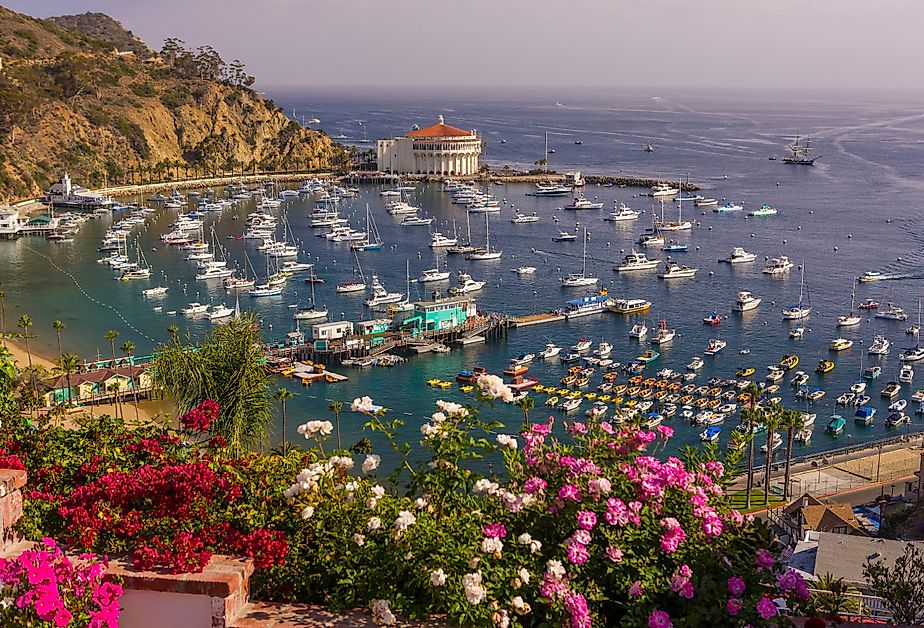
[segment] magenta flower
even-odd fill
[[[566,484],[561,487],[558,493],[560,499],[567,501],[581,502],[582,497],[578,487],[572,484]]]
[[[571,538],[572,542],[587,546],[592,542],[592,537],[589,531],[579,529],[574,532]]]
[[[529,494],[534,494],[543,491],[547,486],[547,482],[543,478],[537,477],[532,477],[524,483],[523,491]]]
[[[773,557],[771,553],[767,550],[762,548],[757,552],[756,561],[757,565],[762,569],[770,570],[774,566],[775,562]]]
[[[589,553],[586,547],[579,543],[571,543],[566,548],[566,555],[569,562],[575,565],[584,565],[589,559]]]
[[[643,591],[641,583],[639,580],[635,580],[628,590],[628,595],[631,597],[636,597],[641,596]]]
[[[737,576],[733,576],[727,580],[727,588],[730,595],[737,596],[741,595],[744,591],[746,587],[746,584],[744,580]]]
[[[597,524],[597,515],[592,511],[582,510],[577,513],[577,523],[578,527],[584,530],[591,530]]]
[[[665,440],[666,440],[673,436],[674,432],[673,428],[669,426],[663,425],[658,425],[657,430]]]
[[[727,601],[726,608],[727,613],[731,616],[735,616],[741,611],[743,607],[743,601],[737,598],[732,598]]]
[[[585,434],[587,433],[587,428],[585,424],[580,422],[574,422],[568,427],[569,431],[572,435]]]
[[[624,502],[618,498],[609,498],[607,501],[607,510],[604,517],[610,525],[626,526],[629,521],[628,510]]]
[[[798,573],[793,570],[789,569],[777,577],[777,582],[781,589],[785,591],[792,591],[798,588],[800,583],[805,584],[802,578]]]
[[[507,537],[507,533],[505,526],[501,523],[493,522],[495,523],[485,524],[483,531],[485,536],[491,538],[498,538],[502,539]]]
[[[660,610],[656,610],[649,615],[648,624],[648,628],[672,628],[673,626],[668,613]]]
[[[572,628],[591,628],[592,622],[585,596],[572,592],[565,595],[565,608],[571,616],[571,624]]]
[[[758,612],[764,620],[768,620],[777,614],[777,607],[770,599],[765,597],[760,600],[757,605],[757,610]]]
[[[702,526],[706,535],[710,537],[716,537],[721,535],[723,528],[721,520],[717,515],[712,514],[708,516],[703,520]]]
[[[623,557],[623,553],[621,549],[612,546],[608,546],[605,552],[608,559],[615,563],[621,561]]]
[[[667,518],[661,521],[661,526],[667,529],[662,537],[660,544],[663,551],[667,553],[673,553],[677,551],[680,545],[686,538],[686,533],[675,518]]]

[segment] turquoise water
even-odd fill
[[[820,102],[767,106],[744,103],[602,102],[564,107],[483,101],[456,103],[450,123],[477,127],[489,138],[488,157],[524,163],[535,157],[545,128],[555,127],[556,162],[591,171],[675,176],[682,173],[706,188],[705,195],[742,201],[747,211],[767,202],[781,210],[775,217],[757,219],[685,208],[684,216],[702,223],[673,237],[690,244],[690,252],[673,254],[676,262],[700,268],[696,279],[664,282],[653,271],[621,276],[610,270],[659,210],[641,190],[587,186],[585,195],[605,201],[606,210],[569,213],[557,209],[568,200],[527,197],[528,185],[492,186],[491,192],[506,201],[500,214],[490,215],[492,240],[505,254],[496,262],[466,262],[457,255],[445,259],[451,271],[466,270],[489,285],[476,297],[480,310],[516,315],[552,309],[584,293],[560,288],[558,276],[580,270],[581,242],[553,243],[550,237],[559,229],[589,228],[588,267],[614,295],[652,300],[649,328],[663,318],[680,333],[654,365],[680,369],[716,335],[729,343],[724,353],[707,361],[697,381],[732,377],[739,366],[754,366],[760,376],[784,354],[797,353],[806,372],[831,355],[827,346],[838,334],[856,341],[853,349],[835,356],[836,370],[825,376],[811,375],[810,384],[823,387],[828,395],[810,410],[819,414],[812,444],[798,447],[797,454],[841,446],[894,433],[883,425],[887,404],[878,396],[882,384],[897,377],[899,350],[913,343],[903,324],[865,317],[860,326],[837,331],[834,320],[849,309],[852,278],[871,268],[899,273],[904,279],[859,286],[858,299],[895,300],[913,315],[921,289],[921,212],[915,196],[921,185],[914,167],[920,162],[922,122],[901,104],[859,106]],[[193,266],[157,239],[177,213],[162,210],[138,235],[156,277],[165,277],[171,291],[161,302],[143,299],[141,290],[159,282],[116,282],[107,267],[95,263],[97,245],[110,219],[87,222],[72,245],[34,239],[0,243],[3,288],[7,291],[7,321],[28,312],[35,322],[36,344],[50,350],[56,343],[51,320],[65,320],[64,348],[88,357],[110,353],[104,330],[114,328],[145,352],[169,337],[165,328],[174,323],[191,337],[201,337],[212,324],[164,314],[194,301],[235,304],[218,282],[195,282]],[[415,440],[436,399],[463,400],[459,390],[439,391],[425,387],[428,378],[451,379],[458,371],[478,364],[498,373],[519,352],[537,352],[550,340],[566,347],[582,337],[614,344],[613,360],[628,361],[648,347],[627,336],[635,318],[606,314],[511,331],[505,340],[437,355],[414,356],[407,364],[389,369],[335,369],[351,377],[348,383],[307,387],[285,381],[297,395],[289,405],[288,438],[305,419],[327,417],[327,400],[369,395],[407,421],[406,436]],[[374,212],[387,247],[360,256],[365,274],[378,273],[391,290],[404,290],[406,260],[410,260],[412,278],[434,263],[426,227],[401,228],[385,211],[378,189],[370,186],[340,209],[360,229],[367,202]],[[332,319],[369,317],[360,296],[337,296],[333,286],[351,276],[352,260],[347,246],[314,237],[305,217],[313,204],[309,198],[284,205],[301,248],[328,283],[318,287],[317,302],[329,307]],[[893,341],[893,353],[879,360],[884,376],[871,386],[877,422],[866,429],[849,422],[845,434],[835,439],[822,432],[826,417],[834,412],[834,399],[854,382],[861,367],[874,363],[864,351],[877,332]],[[446,111],[436,97],[407,111],[357,100],[349,107],[334,99],[311,102],[322,120],[350,119],[375,110],[378,128],[368,123],[370,137],[397,132],[412,114],[425,123],[424,111]],[[782,255],[803,263],[813,310],[804,340],[791,340],[779,309],[799,299],[799,270],[779,279],[760,274],[764,258]],[[280,298],[242,299],[241,307],[258,311],[268,338],[279,338],[292,328],[292,304],[308,305],[310,288],[298,279],[290,281]],[[251,201],[208,221],[239,266],[246,250],[260,274],[263,260],[250,241],[227,239],[243,232],[243,217],[254,208]],[[434,185],[421,185],[412,197],[443,233],[465,229],[465,213]],[[786,133],[813,132],[822,158],[814,168],[787,167],[766,157],[780,155]],[[602,221],[615,199],[646,212],[634,225]],[[758,310],[743,316],[730,314],[737,291],[747,289],[764,299]],[[716,262],[739,245],[760,256],[754,264],[731,267]],[[544,383],[555,383],[565,374],[563,365],[536,363],[529,372]],[[696,442],[699,429],[674,418],[674,447]],[[361,437],[360,416],[344,413],[345,443]],[[543,216],[539,224],[511,225],[513,207]],[[704,325],[701,317],[714,310],[731,316],[716,329]],[[512,422],[521,416],[516,408],[498,407],[491,415]],[[471,216],[475,243],[483,239],[484,215]],[[540,268],[534,276],[518,277],[510,269],[527,264]],[[785,404],[798,407],[787,379],[780,388]],[[644,154],[638,142],[647,137],[656,142],[656,153]],[[423,298],[430,290],[411,284],[411,298]],[[538,395],[534,418],[543,417],[545,395]],[[915,379],[924,382],[924,366]]]

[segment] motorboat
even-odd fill
[[[347,280],[337,285],[335,289],[337,293],[345,294],[363,292],[366,290],[367,286],[364,281]]]
[[[790,330],[789,337],[792,339],[802,339],[806,331],[806,328],[800,324]]]
[[[636,323],[629,332],[629,336],[635,338],[640,339],[644,337],[648,332],[648,328],[644,322]]]
[[[833,351],[838,352],[850,349],[853,345],[853,341],[849,339],[841,338],[836,338],[830,343],[829,350]]]
[[[881,319],[903,321],[908,320],[908,314],[900,307],[890,302],[887,303],[885,308],[876,312],[875,317]]]
[[[665,320],[661,320],[658,324],[658,328],[656,334],[652,339],[652,342],[659,345],[668,343],[672,341],[676,335],[676,330],[669,329]]]
[[[551,343],[547,343],[545,349],[539,353],[537,357],[544,360],[549,360],[554,358],[559,355],[562,349],[553,343],[549,342]]]
[[[699,207],[713,207],[718,205],[718,200],[711,198],[702,198],[694,201],[694,206]]]
[[[846,406],[852,403],[856,399],[856,394],[851,392],[846,392],[837,397],[836,402],[835,400],[836,405]]]
[[[857,306],[859,310],[875,310],[879,308],[880,303],[872,299],[868,299]]]
[[[855,410],[854,421],[856,425],[868,426],[872,424],[877,409],[867,406],[860,406]]]
[[[253,289],[249,293],[250,296],[256,298],[282,295],[282,285],[275,285],[265,284],[255,285]]]
[[[599,358],[605,358],[609,356],[613,350],[613,346],[609,343],[602,339],[597,348],[593,351],[593,355]]]
[[[514,218],[510,220],[511,223],[516,224],[524,224],[535,223],[540,221],[540,217],[535,212],[530,215],[522,214],[516,211]]]
[[[558,234],[552,237],[552,240],[556,242],[575,241],[577,236],[573,233],[559,230]]]
[[[665,241],[663,235],[658,231],[642,234],[639,238],[637,242],[640,246],[647,247],[651,246],[664,245]]]
[[[832,415],[829,420],[825,428],[826,432],[833,435],[838,435],[843,431],[846,425],[846,421],[841,415]]]
[[[147,298],[156,297],[165,295],[168,291],[168,287],[164,286],[159,286],[152,288],[142,290],[142,295]]]
[[[706,355],[714,356],[721,352],[727,345],[727,343],[720,339],[711,339],[703,353]]]
[[[439,232],[432,232],[431,237],[430,248],[439,248],[455,246],[458,242],[458,238],[451,238],[446,236]]]
[[[867,384],[864,380],[859,380],[853,384],[850,388],[850,392],[856,395],[860,395],[866,392]]]
[[[759,306],[762,300],[760,297],[756,297],[747,291],[739,291],[737,297],[735,304],[732,307],[732,311],[741,312],[752,310]]]
[[[186,307],[181,309],[180,312],[183,316],[196,316],[205,314],[209,310],[209,305],[196,302],[191,302]]]
[[[441,270],[437,268],[423,270],[421,275],[418,279],[418,282],[423,283],[428,283],[448,280],[451,276],[451,272],[447,270]]]
[[[721,213],[729,213],[741,211],[744,207],[742,205],[729,201],[720,206],[715,207],[712,212]]]
[[[900,382],[892,381],[888,382],[881,392],[881,397],[890,399],[896,397],[900,393],[901,387]]]
[[[532,266],[522,266],[512,270],[519,275],[527,275],[536,273],[537,268]]]
[[[660,357],[660,353],[656,351],[648,349],[640,355],[635,358],[640,362],[646,364],[658,359]]]
[[[773,432],[773,433],[770,439],[769,448],[771,453],[774,452],[782,446],[784,440],[782,436],[777,432]],[[768,451],[767,442],[760,447],[761,453],[766,454]]]
[[[403,220],[400,222],[400,226],[428,226],[433,223],[434,217],[421,217],[414,214],[405,216]]]
[[[791,370],[796,367],[799,363],[799,359],[797,355],[791,354],[788,355],[784,355],[778,362],[777,366],[786,370]]]
[[[473,280],[471,276],[467,273],[460,271],[458,275],[458,282],[456,287],[450,289],[450,292],[457,295],[462,294],[466,294],[482,290],[486,284],[486,282]]]
[[[905,383],[912,383],[914,375],[914,371],[912,367],[908,364],[903,364],[900,370],[898,378],[900,382]]]
[[[212,321],[224,319],[232,317],[234,314],[234,309],[223,305],[219,305],[217,306],[213,306],[211,310],[207,312],[207,317]]]
[[[372,308],[384,305],[396,303],[403,300],[404,295],[399,292],[388,292],[386,288],[381,283],[377,275],[373,275],[371,282],[373,296],[365,301],[366,306]]]
[[[572,203],[564,206],[563,209],[568,210],[593,210],[602,209],[604,205],[604,202],[592,201],[585,198],[583,194],[580,194],[573,199]]]
[[[694,356],[689,364],[687,366],[688,371],[696,371],[700,369],[704,366],[704,361],[698,356]]]
[[[879,366],[872,366],[864,370],[863,377],[868,380],[878,379],[881,376],[882,368]]]
[[[889,405],[888,410],[891,412],[899,412],[904,411],[908,404],[907,400],[900,399]]]
[[[816,367],[815,372],[819,374],[825,374],[830,372],[834,370],[835,366],[835,362],[828,360],[821,360]]]
[[[789,272],[789,271],[794,265],[787,256],[783,256],[771,259],[762,271],[764,274],[775,275],[781,275]]]
[[[637,219],[641,214],[641,212],[633,210],[624,204],[619,202],[618,206],[615,206],[613,211],[603,218],[604,220],[618,222],[632,221]]]
[[[703,319],[704,324],[715,326],[719,325],[722,322],[723,318],[717,311],[713,311],[711,314],[707,314]]]
[[[902,425],[911,423],[911,419],[908,415],[903,412],[891,412],[884,422],[887,427],[897,427]]]
[[[657,259],[648,259],[644,252],[639,252],[633,251],[625,256],[623,263],[614,267],[614,270],[618,272],[630,272],[654,269],[660,265],[661,261]]]
[[[924,347],[917,345],[902,351],[899,357],[902,362],[915,362],[924,359]]]
[[[666,270],[657,276],[662,279],[694,278],[698,269],[680,265],[673,262],[666,262]]]
[[[706,442],[715,442],[719,439],[721,430],[721,426],[709,426],[699,436],[701,441]]]
[[[651,306],[651,302],[643,299],[631,298],[633,299],[615,299],[610,309],[615,313],[626,314],[640,313],[649,310]]]
[[[883,355],[888,354],[891,346],[890,341],[886,339],[883,335],[876,335],[873,340],[868,349],[868,353],[872,355]]]
[[[759,209],[749,212],[747,216],[754,217],[762,217],[776,215],[778,212],[778,210],[765,203]]]
[[[811,428],[804,428],[798,431],[794,436],[794,441],[801,444],[808,444],[811,440],[813,432]]]
[[[672,186],[674,185],[667,183],[657,183],[651,187],[651,196],[658,198],[676,196],[681,190]]]
[[[522,366],[530,363],[536,358],[535,354],[529,353],[521,353],[519,356],[511,360],[511,365],[516,366]]]
[[[877,271],[867,271],[857,279],[862,283],[870,283],[882,280],[887,277],[881,272]]]

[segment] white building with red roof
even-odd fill
[[[446,124],[441,114],[436,124],[423,128],[416,128],[402,137],[379,140],[377,155],[379,171],[403,174],[414,174],[444,176],[466,176],[477,173],[482,144],[475,130],[464,130]]]

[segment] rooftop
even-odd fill
[[[422,128],[414,130],[406,134],[406,137],[413,138],[430,138],[453,137],[470,137],[474,135],[473,131],[464,130],[445,124],[442,114],[440,115],[436,124]]]
[[[909,542],[869,537],[820,532],[814,532],[809,534],[809,540],[799,542],[790,561],[791,566],[816,577],[830,573],[852,584],[864,585],[863,567],[868,559],[872,561],[881,560],[891,566],[899,556],[903,554]],[[912,544],[924,547],[924,543],[917,542]]]

